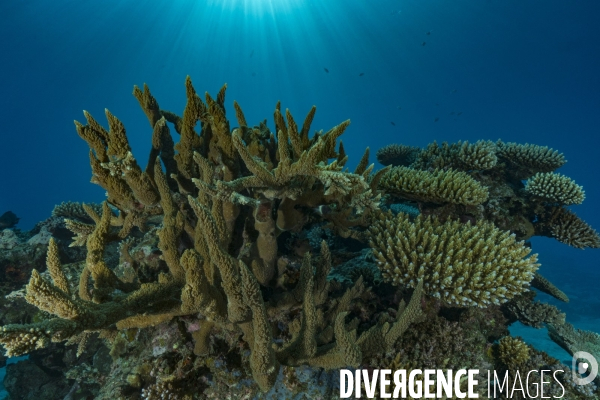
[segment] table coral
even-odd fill
[[[401,166],[390,169],[381,179],[379,187],[386,191],[408,199],[436,203],[448,203],[468,205],[477,205],[486,201],[488,197],[488,190],[462,171],[436,169],[432,172],[413,169]]]
[[[566,205],[581,204],[585,198],[585,193],[580,185],[578,185],[570,178],[560,174],[550,173],[538,173],[527,180],[526,190],[533,195],[542,198],[546,201]]]

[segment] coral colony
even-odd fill
[[[152,147],[144,170],[132,154],[123,124],[107,110],[108,129],[85,111],[86,124],[75,122],[77,134],[89,144],[92,181],[106,190],[107,200],[101,204],[63,203],[30,233],[1,231],[0,268],[10,279],[1,292],[6,296],[0,339],[9,357],[30,354],[30,359],[8,367],[8,377],[47,378],[44,389],[7,384],[8,392],[35,391],[37,398],[154,399],[339,398],[342,380],[358,394],[367,385],[371,398],[384,398],[393,391],[395,371],[405,379],[429,371],[455,371],[446,398],[466,393],[487,397],[488,384],[472,385],[473,381],[486,382],[489,375],[507,377],[511,383],[528,370],[547,374],[544,395],[576,399],[599,399],[596,383],[575,385],[572,370],[508,334],[507,326],[516,321],[535,327],[548,326],[551,338],[572,354],[585,350],[600,358],[600,336],[573,328],[556,307],[536,301],[532,287],[568,302],[567,295],[542,276],[543,255],[533,254],[527,240],[535,235],[551,237],[576,248],[600,248],[599,234],[566,207],[584,201],[584,190],[569,177],[553,172],[567,162],[559,151],[537,145],[486,141],[431,144],[424,149],[395,144],[379,149],[376,159],[386,167],[377,170],[370,164],[368,147],[352,173],[345,167],[348,157],[339,138],[351,124],[347,120],[325,132],[309,132],[316,108],[312,108],[300,126],[289,111],[275,105],[273,132],[265,122],[250,126],[239,104],[234,102],[236,125],[232,130],[225,113],[225,85],[214,98],[207,93],[204,102],[186,79],[187,104],[181,116],[161,108],[146,86],[133,91],[150,123]],[[505,399],[532,393],[539,380],[529,379],[517,393],[501,392]],[[389,371],[390,387],[370,384],[375,370]],[[419,398],[412,389],[404,396]]]

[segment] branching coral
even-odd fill
[[[142,171],[131,152],[123,124],[107,110],[108,131],[86,112],[87,125],[76,123],[77,132],[89,144],[93,181],[106,189],[108,200],[101,208],[81,206],[87,217],[67,220],[67,226],[77,235],[73,244],[87,247],[87,256],[76,296],[62,271],[55,242],[50,243],[47,260],[51,283],[34,270],[26,292],[26,301],[56,317],[28,325],[2,326],[0,341],[11,355],[22,354],[61,341],[85,343],[91,332],[100,331],[105,338],[115,337],[115,330],[152,327],[182,316],[202,315],[203,327],[192,334],[198,356],[209,353],[211,332],[225,332],[235,345],[241,333],[250,351],[249,364],[256,384],[265,392],[273,386],[281,365],[293,366],[306,365],[331,369],[360,364],[363,356],[388,350],[419,315],[422,284],[417,285],[409,305],[400,304],[395,320],[374,325],[357,335],[357,318],[345,323],[351,304],[366,291],[361,278],[338,298],[331,297],[327,277],[331,267],[331,253],[323,241],[320,258],[314,269],[310,252],[304,255],[296,286],[281,284],[286,270],[278,269],[278,235],[287,230],[301,230],[308,221],[316,218],[344,237],[360,237],[358,227],[367,226],[371,213],[377,209],[380,197],[377,186],[385,169],[372,175],[368,148],[353,174],[343,169],[347,159],[342,146],[336,151],[336,141],[349,125],[349,120],[309,139],[309,129],[316,109],[312,108],[300,130],[289,111],[282,114],[279,103],[275,111],[276,136],[264,124],[250,129],[239,104],[234,103],[239,127],[230,132],[224,109],[225,85],[214,100],[208,93],[204,104],[187,78],[186,82],[187,104],[182,117],[161,109],[147,87],[133,90],[153,129],[149,165]],[[139,234],[136,229],[158,237],[162,271],[154,281],[146,282],[131,267],[127,279],[121,279],[103,258],[108,244]],[[290,339],[275,347],[270,319],[301,311],[301,322],[289,326]],[[127,238],[121,248],[125,262],[132,264]],[[181,139],[175,145],[166,122],[172,122]],[[161,227],[148,231],[148,220]],[[314,208],[329,209],[316,215]],[[200,121],[200,134],[195,128]]]
[[[510,166],[508,172],[520,179],[526,179],[540,172],[551,172],[559,168],[566,163],[566,161],[563,154],[546,146],[540,146],[532,144],[520,144],[511,142],[505,143],[499,140],[497,143],[497,156]]]
[[[505,365],[515,369],[517,368],[529,359],[529,349],[525,343],[518,338],[514,338],[509,336],[506,336],[499,341],[499,358]]]
[[[437,169],[432,172],[417,170],[405,167],[394,167],[383,176],[379,185],[381,189],[398,196],[413,200],[436,203],[448,203],[468,205],[477,205],[486,201],[488,197],[488,190],[464,172],[453,170],[441,170]]]
[[[64,217],[65,218],[77,220],[85,222],[93,222],[89,215],[84,208],[89,207],[97,214],[101,214],[102,206],[98,204],[84,204],[76,202],[62,202],[60,205],[56,205],[52,211],[52,216]]]
[[[567,244],[573,247],[582,249],[587,247],[594,248],[600,248],[600,237],[596,231],[584,221],[571,211],[562,207],[550,207],[538,216],[538,220],[534,225],[537,234],[540,235],[552,237],[563,243]]]
[[[570,178],[560,174],[550,173],[538,173],[527,181],[526,190],[533,195],[541,198],[548,202],[566,205],[581,204],[585,198],[585,193],[582,186],[578,185]]]
[[[418,216],[413,223],[406,214],[400,213],[395,217],[389,213],[381,214],[370,230],[370,244],[379,263],[384,279],[396,285],[414,286],[418,280],[424,280],[424,292],[452,305],[485,307],[490,304],[500,304],[526,290],[538,267],[536,254],[526,258],[530,251],[522,242],[517,242],[510,232],[503,232],[486,222],[479,222],[475,225],[463,224],[457,221],[442,223],[435,219]]]
[[[435,141],[424,150],[420,152],[412,167],[425,170],[430,168],[441,169],[451,168],[465,171],[474,170],[487,170],[492,168],[497,164],[496,148],[495,143],[488,141],[478,141],[472,144],[467,141],[450,144],[444,141],[440,147]]]
[[[535,295],[535,291],[528,291],[516,297],[511,301],[505,304],[505,308],[510,318],[519,321],[525,325],[537,328],[542,328],[546,324],[561,324],[565,322],[566,315],[553,305],[533,301]]]
[[[453,219],[470,220],[487,219],[503,229],[509,229],[523,239],[536,235],[549,236],[575,247],[597,247],[600,243],[596,232],[572,213],[556,206],[563,205],[581,204],[585,197],[583,189],[568,177],[552,172],[566,162],[562,154],[550,148],[536,145],[485,141],[479,141],[472,144],[468,142],[449,143],[432,143],[419,153],[417,159],[408,167],[401,166],[393,168],[382,177],[379,187],[386,194],[385,201],[389,204],[395,198],[417,202],[421,213],[438,216],[441,220]],[[527,185],[523,185],[522,180],[528,178]]]
[[[316,108],[311,108],[300,128],[290,111],[276,105],[272,132],[265,121],[250,127],[239,103],[233,102],[237,127],[231,130],[225,107],[226,85],[215,95],[198,96],[189,78],[185,82],[187,102],[182,116],[162,109],[146,85],[133,91],[152,128],[152,143],[147,166],[141,169],[131,151],[123,124],[107,110],[108,130],[86,112],[87,125],[76,123],[77,132],[89,145],[93,180],[107,191],[107,201],[100,206],[67,204],[57,208],[56,214],[69,217],[64,223],[75,235],[72,245],[85,246],[87,254],[77,285],[68,267],[61,265],[59,242],[49,241],[45,273],[33,272],[24,299],[42,311],[35,323],[1,327],[0,340],[9,355],[24,354],[60,341],[78,345],[77,356],[85,352],[86,345],[98,337],[112,343],[112,359],[139,356],[130,350],[154,342],[147,351],[157,365],[171,357],[170,365],[181,363],[171,379],[172,369],[151,377],[135,371],[124,372],[131,391],[150,397],[185,395],[184,383],[206,372],[205,379],[242,380],[249,393],[277,391],[281,376],[302,369],[357,367],[398,351],[405,331],[414,329],[406,340],[433,365],[463,367],[462,362],[484,360],[483,349],[507,330],[499,305],[526,291],[537,270],[537,257],[509,231],[496,228],[487,218],[513,228],[517,219],[539,233],[564,238],[576,223],[565,221],[565,209],[553,209],[553,200],[534,191],[538,177],[532,177],[529,193],[511,171],[545,172],[544,159],[560,159],[554,152],[537,149],[537,158],[529,151],[487,141],[432,144],[425,150],[393,145],[378,151],[378,160],[391,166],[375,171],[367,149],[352,173],[345,168],[348,158],[339,137],[348,129],[349,121],[309,136]],[[366,245],[347,238],[369,241],[385,279],[394,285],[378,285],[383,294],[373,292],[360,273],[351,274],[353,283],[327,280],[333,265],[354,261]],[[561,320],[551,310],[514,301],[513,313],[539,324]],[[433,357],[431,348],[459,329],[469,331],[469,341],[461,337]],[[339,236],[331,250],[321,235],[305,246],[293,244],[305,240],[311,227],[331,237]],[[390,204],[397,198],[412,214],[380,212],[380,199]],[[456,355],[472,343],[477,349],[464,357]],[[423,307],[431,317],[430,324],[411,325],[424,319]],[[596,243],[578,236],[572,243]],[[488,323],[475,324],[475,312]],[[436,337],[418,344],[431,331]],[[180,137],[175,144],[170,128]]]
[[[569,302],[568,296],[540,274],[539,272],[536,272],[532,281],[531,286],[564,302]]]
[[[551,339],[571,355],[579,351],[585,351],[593,355],[597,359],[600,355],[600,334],[595,332],[576,329],[572,324],[566,323],[560,324],[549,324],[548,328],[548,332]]]
[[[376,158],[382,165],[386,166],[390,165],[395,166],[408,166],[414,162],[421,151],[418,147],[395,144],[390,144],[379,149],[376,154]]]

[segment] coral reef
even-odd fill
[[[451,305],[484,307],[491,304],[501,304],[526,290],[538,267],[536,254],[526,258],[531,250],[518,241],[508,232],[498,230],[493,224],[482,221],[473,226],[456,221],[443,223],[434,218],[419,216],[412,222],[407,214],[400,213],[396,216],[382,213],[370,229],[370,242],[383,274],[384,279],[396,285],[416,286],[416,282],[423,281],[425,292]]]
[[[577,185],[573,180],[561,174],[549,173],[538,173],[527,181],[526,191],[549,202],[565,205],[581,204],[585,198],[585,193],[581,186]]]
[[[499,359],[506,365],[516,369],[528,360],[530,356],[528,347],[521,339],[508,336],[503,338],[499,342]]]
[[[446,169],[451,168],[463,170],[487,170],[492,168],[497,164],[496,148],[495,143],[488,141],[479,141],[472,144],[467,141],[450,144],[444,142],[440,147],[435,141],[426,147],[427,148],[420,152],[412,167],[425,170],[432,168],[435,169]]]
[[[558,308],[552,305],[534,301],[535,291],[528,291],[518,296],[504,306],[504,311],[505,315],[509,316],[512,321],[518,320],[525,325],[537,328],[541,328],[546,324],[554,324],[559,325],[565,323],[566,314],[561,312]]]
[[[550,174],[565,162],[559,152],[539,146],[486,141],[433,144],[424,149],[392,144],[377,152],[377,159],[388,167],[377,170],[369,162],[369,147],[352,172],[345,168],[348,158],[339,139],[349,126],[348,120],[326,131],[309,132],[317,108],[310,109],[301,126],[279,103],[275,107],[272,132],[265,121],[251,127],[238,103],[233,101],[236,127],[226,118],[225,85],[214,97],[206,93],[202,100],[188,78],[185,83],[187,103],[181,115],[160,108],[147,86],[133,91],[153,130],[147,166],[141,167],[131,149],[123,123],[107,110],[108,129],[84,111],[86,124],[75,122],[78,135],[88,143],[93,182],[107,191],[104,204],[63,203],[55,207],[51,217],[28,232],[8,228],[0,232],[1,303],[0,341],[9,356],[29,354],[29,359],[8,368],[6,381],[11,397],[22,398],[26,390],[38,400],[62,398],[129,399],[296,398],[334,398],[339,392],[339,368],[476,368],[483,372],[497,368],[559,369],[557,362],[508,336],[508,325],[517,320],[534,327],[550,326],[552,338],[571,350],[581,345],[596,352],[597,338],[571,329],[559,309],[535,301],[530,285],[568,301],[560,290],[539,275],[537,258],[524,241],[534,235],[547,235],[576,247],[600,247],[598,233],[562,206],[577,202],[584,192],[568,178]],[[596,386],[579,389],[570,384],[568,391],[572,398],[596,398]],[[20,384],[29,373],[35,388]]]
[[[563,154],[546,146],[540,146],[532,144],[505,143],[499,140],[496,144],[497,146],[497,156],[509,166],[512,175],[520,179],[527,179],[538,173],[551,172],[563,166],[566,162]]]
[[[376,158],[382,165],[386,166],[390,165],[395,166],[408,166],[415,162],[421,150],[419,147],[395,144],[390,144],[379,149],[376,154]]]
[[[86,245],[86,260],[77,285],[70,285],[60,260],[60,252],[54,240],[49,238],[46,263],[49,274],[45,277],[34,269],[25,292],[25,300],[50,316],[31,324],[8,324],[1,328],[0,339],[10,357],[31,352],[61,341],[77,344],[81,355],[90,336],[99,331],[101,337],[114,343],[116,330],[144,329],[187,316],[203,315],[201,328],[192,334],[196,357],[210,352],[210,340],[216,332],[230,337],[232,347],[240,334],[250,353],[248,360],[253,381],[263,392],[273,388],[281,367],[306,365],[330,369],[351,365],[358,366],[362,358],[390,348],[420,312],[420,285],[406,307],[401,301],[396,318],[384,324],[375,324],[359,334],[344,322],[353,301],[365,291],[362,279],[336,296],[330,297],[327,276],[331,267],[330,249],[323,242],[315,272],[310,252],[303,255],[295,285],[275,286],[288,272],[278,269],[278,236],[285,232],[298,232],[316,217],[312,209],[324,205],[329,211],[318,216],[326,228],[343,237],[361,236],[354,227],[366,226],[371,212],[377,209],[380,197],[375,188],[383,172],[372,175],[373,166],[368,167],[368,150],[353,174],[342,170],[348,157],[335,150],[336,140],[348,126],[349,120],[309,140],[308,133],[314,108],[300,130],[288,110],[284,117],[278,104],[275,115],[277,138],[264,125],[248,128],[241,108],[235,103],[239,127],[230,132],[223,105],[225,86],[215,100],[206,95],[206,104],[199,99],[188,78],[186,83],[188,102],[182,119],[169,112],[161,112],[147,87],[133,90],[154,129],[150,163],[142,171],[132,153],[122,123],[107,110],[108,131],[86,112],[87,125],[76,122],[77,133],[89,143],[93,181],[106,189],[108,199],[100,210],[96,207],[72,204],[58,205],[54,216],[67,216],[66,225],[76,235],[72,246]],[[129,238],[120,247],[127,266],[120,277],[103,256],[109,244],[142,234],[157,235],[162,268],[150,281],[129,254]],[[271,321],[292,312],[302,314],[299,324],[291,324],[279,348],[274,348]],[[165,121],[173,122],[181,140],[175,146]],[[158,382],[144,392],[151,397],[158,390],[175,390]],[[157,231],[151,228],[156,217],[161,218]],[[261,287],[273,289],[265,299]],[[200,135],[193,129],[200,120]]]
[[[584,221],[579,218],[576,214],[566,208],[558,207],[550,207],[541,215],[541,219],[535,226],[536,233],[540,235],[552,237],[561,242],[576,248],[583,249],[587,247],[592,248],[600,248],[600,237],[596,231]]]
[[[437,203],[447,203],[469,205],[477,205],[486,201],[488,197],[488,191],[465,173],[460,171],[435,169],[433,172],[417,170],[401,166],[392,168],[381,179],[379,187],[388,192],[407,199]]]
[[[551,339],[572,355],[578,351],[584,351],[590,353],[597,359],[600,357],[600,334],[594,332],[577,329],[568,323],[553,323],[548,325],[549,335]]]

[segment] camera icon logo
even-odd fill
[[[598,364],[596,360],[589,352],[580,351],[573,354],[572,361],[572,370],[573,380],[575,384],[580,385],[586,385],[590,383],[595,379],[598,374]],[[586,374],[588,375],[584,377],[580,377],[578,374],[582,375]],[[577,362],[581,359],[584,359],[584,362]]]

